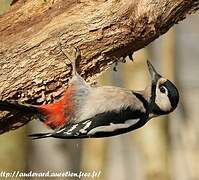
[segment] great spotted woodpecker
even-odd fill
[[[36,139],[50,137],[67,139],[80,138],[84,138],[107,137],[122,134],[144,126],[148,121],[150,119],[154,117],[170,113],[176,108],[179,100],[179,94],[177,89],[174,84],[157,73],[151,63],[147,61],[148,68],[152,79],[150,85],[142,91],[134,91],[112,86],[90,86],[85,81],[76,71],[76,61],[81,59],[80,53],[77,48],[71,60],[73,67],[73,75],[63,97],[57,102],[50,104],[37,106],[26,104],[21,104],[16,101],[0,101],[0,110],[9,111],[18,111],[30,117],[35,116],[55,131],[52,132],[29,135]]]

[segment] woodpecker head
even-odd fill
[[[157,73],[155,69],[149,61],[147,61],[148,68],[151,76],[151,81],[150,94],[151,94],[149,102],[151,116],[156,116],[170,113],[171,112],[176,108],[179,101],[179,95],[178,91],[176,87],[172,82],[167,79],[163,78],[160,74]]]

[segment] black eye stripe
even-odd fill
[[[156,94],[156,83],[152,83],[151,92],[151,101],[154,102],[155,102]]]
[[[174,88],[174,85],[172,84],[171,83],[168,79],[167,81],[160,85],[160,87],[163,87],[167,89],[168,93],[168,96]]]

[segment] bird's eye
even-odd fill
[[[162,93],[166,93],[167,90],[164,86],[160,86],[160,92]]]

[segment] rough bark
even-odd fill
[[[103,71],[118,58],[122,56],[126,56],[137,50],[142,48],[161,35],[168,31],[173,25],[186,17],[186,15],[195,12],[199,7],[199,0],[101,0],[56,0],[46,1],[30,0],[24,1],[20,0],[15,2],[8,12],[0,17],[0,95],[0,99],[18,99],[36,104],[51,100],[60,97],[66,86],[71,73],[71,65],[65,66],[66,59],[60,50],[58,44],[61,43],[63,48],[71,52],[74,47],[78,47],[81,51],[82,55],[82,59],[80,63],[80,71],[82,76],[89,81],[93,81],[91,78]],[[9,122],[5,117],[0,123],[1,133],[22,125],[29,120],[22,118],[22,120],[10,118]],[[20,120],[21,122],[16,125]]]

